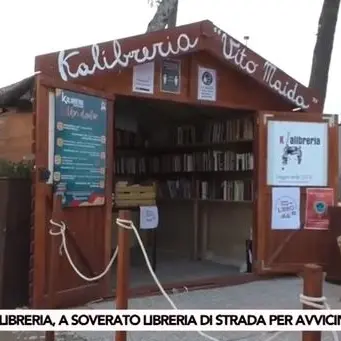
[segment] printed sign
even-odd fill
[[[179,60],[165,59],[167,60],[162,60],[161,65],[161,73],[160,90],[163,92],[176,93],[180,93],[181,68],[181,64],[180,60]]]
[[[104,189],[105,185],[107,114],[107,101],[100,98],[83,94],[57,89],[55,99],[55,135],[54,158],[54,167],[53,178],[56,189],[63,197],[62,202],[63,206],[96,206],[103,205],[105,201]]]
[[[272,213],[271,228],[274,230],[296,230],[300,229],[300,189],[297,187],[272,187]]]
[[[305,224],[304,228],[314,230],[328,230],[329,224],[328,207],[334,205],[334,190],[331,188],[308,188],[307,191],[306,199],[305,220]]]
[[[147,63],[134,66],[133,71],[133,92],[152,94],[154,93],[154,62],[149,62],[151,63]]]
[[[140,229],[153,229],[157,228],[159,221],[158,210],[157,206],[140,206]]]
[[[207,68],[199,67],[198,70],[198,100],[215,101],[216,101],[216,70]]]
[[[282,121],[268,121],[267,160],[267,184],[275,186],[327,186],[328,154],[328,127],[327,123],[298,122]]]

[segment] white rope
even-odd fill
[[[304,294],[300,294],[300,302],[303,304],[308,306],[312,308],[321,309],[331,309],[329,305],[326,302],[326,298],[325,296],[319,297],[315,297],[305,296]]]
[[[74,271],[83,279],[87,281],[94,281],[98,280],[108,273],[118,253],[118,245],[109,263],[105,269],[100,275],[91,278],[84,275],[78,270],[71,257],[67,247],[65,229],[66,231],[66,226],[64,222],[58,223],[54,222],[51,218],[50,222],[52,226],[60,227],[58,232],[53,232],[51,228],[49,232],[51,236],[61,236],[60,254],[63,249],[64,249],[67,258]],[[174,310],[179,310],[179,309],[172,300],[163,287],[153,269],[148,256],[142,240],[135,226],[131,220],[127,220],[118,218],[116,220],[117,225],[126,229],[133,230],[147,265],[149,271],[153,279],[163,296]],[[299,299],[301,303],[315,309],[331,309],[326,301],[326,297],[311,297],[300,294]],[[198,334],[203,337],[212,341],[221,341],[201,331],[197,331]],[[278,336],[286,331],[280,331],[275,333],[263,341],[271,341]],[[332,331],[334,341],[339,341],[338,335],[336,331]],[[245,338],[241,338],[236,340],[240,340]]]
[[[59,252],[61,255],[63,249],[67,258],[69,262],[76,274],[84,280],[90,282],[97,281],[106,275],[112,266],[115,260],[118,253],[118,247],[116,247],[116,248],[113,255],[104,271],[98,275],[94,277],[88,277],[81,272],[76,266],[73,261],[68,250],[67,244],[66,241],[66,226],[64,222],[59,223],[61,224],[54,222],[51,218],[50,223],[50,224],[56,227],[60,227],[58,232],[53,232],[51,228],[49,231],[50,235],[55,236],[61,235],[61,242]]]
[[[331,308],[329,304],[327,303],[327,299],[325,296],[319,297],[315,297],[305,296],[304,294],[300,294],[300,302],[312,308],[321,309],[331,310]],[[336,331],[331,331],[333,336],[334,341],[339,341],[339,339],[338,335]]]
[[[168,301],[170,305],[174,310],[178,310],[178,308],[164,289],[162,285],[156,275],[149,260],[149,258],[146,251],[140,236],[137,230],[132,221],[118,218],[116,220],[117,225],[123,228],[133,230],[138,242],[146,262],[146,264],[151,275],[163,296]],[[212,341],[221,341],[201,331],[197,331],[198,334]]]
[[[300,294],[299,297],[300,303],[301,303],[315,309],[323,309],[330,310],[331,308],[326,301],[327,301],[326,297],[325,296],[319,297],[313,297],[307,296],[303,294]],[[265,340],[263,341],[272,341],[274,338],[287,331],[279,331],[274,334]],[[333,336],[334,341],[339,341],[339,339],[338,335],[336,331],[331,331]]]

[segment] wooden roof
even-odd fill
[[[92,45],[38,56],[36,58],[35,70],[54,77],[58,75],[65,81],[76,80],[94,75],[99,75],[109,71],[119,71],[120,69],[162,58],[178,56],[200,51],[206,51],[229,66],[254,79],[260,84],[290,103],[307,111],[322,112],[320,97],[311,89],[306,87],[288,75],[276,66],[253,51],[217,27],[211,21],[203,21],[187,25],[180,26],[170,30],[165,30]]]
[[[13,106],[14,107],[20,107],[25,106],[23,107],[31,106],[31,101],[34,95],[34,88],[35,76],[31,76],[20,81],[5,87],[0,88],[0,108],[4,109],[5,108]]]

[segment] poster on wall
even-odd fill
[[[216,70],[208,68],[198,67],[198,100],[212,101],[216,101],[216,88],[217,84],[216,75]]]
[[[311,230],[328,230],[329,223],[328,212],[328,207],[334,205],[334,190],[331,188],[308,188],[306,191],[306,198],[305,219],[305,223],[304,228]]]
[[[107,115],[107,101],[97,97],[87,95],[64,90],[56,89],[55,102],[55,132],[53,181],[57,190],[62,196],[62,204],[67,207],[90,206],[99,206],[105,204],[105,195],[104,191],[105,185],[106,153]]]
[[[300,229],[300,188],[296,187],[272,187],[272,207],[271,230],[296,230]]]
[[[160,91],[165,92],[179,94],[180,92],[181,69],[181,61],[179,60],[167,59],[161,61],[161,73],[160,78],[161,76],[160,85]]]
[[[322,123],[283,121],[268,121],[267,160],[267,184],[271,186],[326,186],[328,173],[328,123]]]
[[[141,93],[152,94],[154,93],[154,62],[149,62],[151,63],[148,63],[137,65],[133,67],[133,78],[132,91]]]

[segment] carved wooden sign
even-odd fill
[[[59,77],[65,81],[72,81],[84,77],[95,76],[106,72],[113,71],[156,60],[178,56],[198,51],[205,50],[227,63],[241,72],[253,78],[263,85],[295,106],[306,111],[312,111],[321,112],[321,105],[319,99],[312,90],[301,84],[274,65],[260,56],[232,37],[215,26],[209,20],[179,27],[171,30],[160,31],[142,35],[79,48],[36,57],[36,71]]]
[[[264,59],[235,39],[217,27],[213,26],[213,34],[210,34],[216,41],[218,38],[219,44],[215,44],[215,48],[220,48],[220,52],[223,58],[239,70],[244,73],[251,76],[279,95],[288,100],[299,108],[307,110],[319,105],[319,98],[313,95],[311,90],[298,82],[270,62]],[[209,25],[208,29],[212,28]]]

